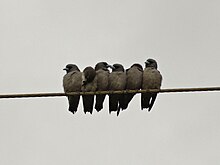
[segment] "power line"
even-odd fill
[[[0,94],[0,99],[7,98],[22,98],[41,97],[58,97],[72,95],[90,95],[109,94],[117,94],[136,93],[170,93],[189,92],[196,92],[215,91],[220,91],[220,87],[202,87],[198,88],[176,88],[162,89],[158,89],[140,90],[131,90],[113,91],[105,91],[87,92],[80,92],[62,93],[34,93],[16,94]]]

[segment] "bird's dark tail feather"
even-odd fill
[[[148,111],[150,112],[156,99],[157,95],[157,93],[154,93],[150,96],[152,97],[150,103]]]
[[[86,112],[89,112],[91,115],[93,111],[94,97],[94,95],[84,95],[82,96],[83,100],[84,113],[86,114]]]
[[[117,116],[119,116],[120,110],[120,108],[121,110],[120,105],[117,110]]]
[[[122,110],[125,110],[127,107],[125,103],[125,95],[123,94],[119,95],[118,98],[119,102],[118,100],[119,104],[117,111],[117,116],[118,116],[122,108]]]
[[[102,110],[103,108],[103,103],[106,95],[96,95],[96,99],[95,108],[97,111],[98,112]]]
[[[69,111],[73,113],[74,115],[77,111],[78,105],[79,104],[80,96],[68,96],[69,106]]]
[[[150,104],[151,94],[149,93],[142,93],[141,96],[141,109],[143,110],[145,108],[149,108]]]
[[[118,109],[118,105],[119,95],[117,94],[110,94],[109,97],[109,113],[111,113],[113,111],[117,111]]]
[[[123,99],[122,110],[123,110],[127,109],[130,102],[134,96],[136,94],[125,94]]]

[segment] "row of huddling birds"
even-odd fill
[[[78,67],[74,64],[69,64],[63,69],[67,71],[63,78],[63,85],[65,93],[72,92],[78,92],[107,91],[131,90],[146,89],[160,89],[162,80],[162,77],[160,73],[157,69],[157,62],[153,59],[148,59],[145,63],[145,69],[140,64],[134,63],[130,68],[125,70],[123,66],[120,64],[109,65],[108,63],[104,62],[100,62],[95,65],[95,68],[90,67],[92,66],[87,67],[81,72]],[[113,111],[117,112],[117,116],[121,112],[119,111],[127,109],[128,105],[134,96],[136,94],[109,94],[109,114]],[[154,103],[158,93],[141,93],[141,109],[148,108],[148,111],[150,111]],[[90,112],[92,115],[93,109],[94,99],[94,95],[82,95],[83,101],[84,112]],[[80,98],[80,95],[75,95],[73,96],[68,96],[69,110],[74,114],[77,110]],[[95,108],[98,112],[103,109],[103,104],[106,94],[102,94],[100,95],[96,95]],[[109,71],[108,68],[112,68],[112,72]]]

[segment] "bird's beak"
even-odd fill
[[[150,62],[146,61],[145,63],[146,65],[150,64]]]
[[[70,69],[67,68],[62,69],[68,71]]]
[[[108,63],[107,68],[115,69],[115,67],[111,65],[110,66]]]

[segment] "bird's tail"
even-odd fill
[[[122,110],[128,109],[127,108],[130,102],[134,96],[136,94],[132,94],[128,93],[130,94],[125,94],[123,98],[123,103],[121,107],[122,107]]]
[[[151,99],[148,111],[150,112],[156,99],[157,95],[157,93],[153,93],[151,96]]]
[[[118,117],[121,109],[119,105],[117,111],[117,115]]]
[[[126,95],[125,94],[121,94],[118,96],[119,104],[117,111],[117,116],[118,116],[121,110],[125,110],[127,107],[127,106],[125,102]]]
[[[96,99],[95,108],[97,111],[98,112],[103,109],[103,103],[106,95],[102,94],[104,95],[96,95]]]
[[[84,95],[82,96],[83,100],[84,113],[86,114],[86,112],[89,112],[91,115],[93,111],[94,97],[94,95]]]
[[[143,110],[145,108],[149,108],[150,104],[151,94],[149,93],[142,93],[141,96],[141,109]]]
[[[80,96],[76,96],[78,95],[74,96],[68,96],[69,106],[69,111],[73,113],[74,115],[76,113],[78,106],[80,98]]]
[[[119,95],[117,94],[110,94],[109,97],[109,113],[111,113],[113,111],[117,111],[118,109],[118,101]]]

